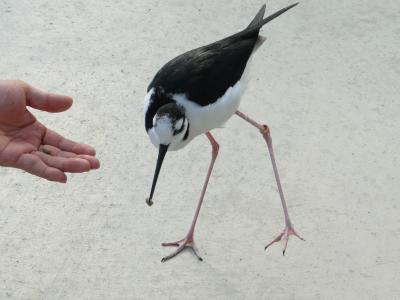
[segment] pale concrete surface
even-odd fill
[[[398,299],[400,292],[399,146],[400,8],[398,1],[306,0],[262,30],[268,40],[255,57],[251,72],[253,80],[241,103],[242,110],[271,126],[279,168],[294,225],[308,241],[290,240],[286,257],[281,256],[281,245],[275,245],[266,253],[263,246],[283,228],[282,212],[264,142],[256,131],[235,117],[225,129],[215,131],[221,150],[201,214],[196,237],[204,262],[200,264],[188,251],[164,265],[159,260],[171,250],[160,247],[160,242],[181,239],[189,226],[210,158],[210,146],[204,137],[197,138],[185,149],[167,156],[160,178],[153,208],[146,207],[145,200],[150,188],[157,153],[144,132],[142,103],[148,81],[163,63],[181,52],[226,36],[245,27],[264,1],[204,1],[20,1],[2,0],[0,4],[0,78],[19,78],[39,87],[74,96],[74,108],[61,115],[38,114],[42,121],[68,136],[94,145],[102,162],[101,170],[87,174],[70,176],[68,185],[52,184],[15,170],[0,168],[0,299]],[[292,2],[285,0],[268,1],[269,13]]]

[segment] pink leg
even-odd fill
[[[278,170],[276,164],[275,159],[269,127],[266,125],[262,125],[258,123],[241,112],[237,110],[236,114],[243,119],[255,127],[259,129],[265,140],[267,144],[271,160],[278,189],[283,209],[285,221],[285,229],[272,241],[264,248],[266,249],[272,244],[281,240],[284,242],[283,255],[284,255],[287,247],[289,236],[293,235],[297,237],[302,240],[305,240],[297,234],[292,224],[289,216],[287,207],[282,188],[280,181]]]
[[[169,255],[163,258],[161,261],[164,262],[174,257],[181,252],[184,248],[190,248],[198,259],[202,262],[202,258],[198,255],[198,251],[194,241],[194,233],[195,227],[199,214],[202,204],[207,187],[212,171],[214,164],[218,154],[219,149],[219,145],[210,132],[207,132],[206,135],[210,142],[212,146],[212,157],[211,161],[203,188],[201,194],[200,199],[197,206],[194,217],[189,230],[185,238],[175,242],[166,243],[162,243],[162,246],[173,246],[178,247],[176,251]]]

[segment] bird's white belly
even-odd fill
[[[189,140],[193,139],[196,136],[207,132],[215,128],[223,126],[228,120],[238,109],[242,92],[242,88],[239,80],[233,87],[228,88],[224,95],[217,99],[218,100],[211,104],[206,106],[201,106],[187,99],[186,94],[177,94],[173,95],[173,99],[179,104],[183,106],[186,110],[186,115],[189,121],[190,126],[189,131]]]

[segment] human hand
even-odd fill
[[[90,146],[69,140],[41,124],[32,113],[28,111],[27,106],[47,112],[61,112],[70,108],[72,104],[72,98],[45,92],[37,89],[21,81],[10,81],[0,80],[0,166],[15,167],[26,171],[34,175],[53,181],[65,183],[67,179],[65,172],[78,173],[96,169],[100,166],[99,160],[95,157],[95,150]]]

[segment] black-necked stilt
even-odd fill
[[[189,143],[193,138],[201,134],[206,134],[212,146],[212,158],[191,227],[185,238],[175,242],[161,244],[165,246],[174,246],[178,247],[176,251],[162,259],[163,262],[177,255],[186,247],[191,248],[199,260],[201,259],[197,252],[193,236],[196,223],[210,176],[219,150],[219,145],[210,132],[214,128],[221,127],[231,116],[235,114],[255,127],[260,130],[267,144],[282,204],[285,218],[285,229],[270,243],[265,248],[280,240],[284,241],[283,255],[285,252],[289,236],[294,235],[302,239],[295,231],[289,217],[275,161],[269,129],[267,125],[261,125],[238,110],[241,94],[243,90],[243,75],[248,61],[253,52],[261,45],[265,39],[258,35],[262,26],[298,4],[296,3],[280,10],[264,19],[265,7],[264,4],[247,28],[238,33],[216,42],[187,52],[171,60],[159,70],[148,87],[148,92],[145,98],[145,128],[153,144],[160,149],[150,194],[146,201],[148,205],[153,205],[152,200],[157,180],[163,160],[167,151],[179,150]]]

